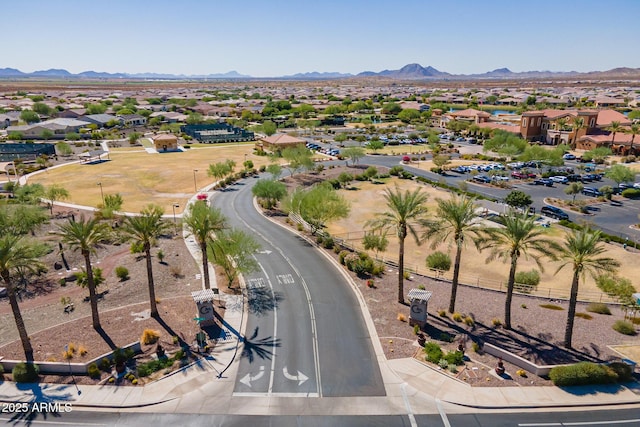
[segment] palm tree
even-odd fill
[[[584,278],[585,274],[589,273],[591,277],[595,277],[600,274],[607,272],[613,272],[620,266],[619,262],[609,257],[599,256],[607,250],[600,240],[602,231],[585,228],[581,230],[574,230],[569,234],[567,234],[559,259],[563,262],[557,270],[556,274],[563,268],[569,264],[573,270],[573,276],[571,288],[568,314],[565,332],[564,347],[571,348],[576,305],[580,278]]]
[[[367,222],[366,226],[371,228],[375,231],[383,231],[394,230],[399,240],[399,257],[398,302],[404,304],[404,292],[403,288],[404,280],[404,244],[408,231],[413,237],[417,244],[420,245],[422,241],[418,234],[420,229],[429,225],[426,218],[427,208],[424,204],[429,196],[418,188],[413,191],[406,190],[404,193],[396,186],[395,190],[387,189],[384,197],[388,211],[377,214],[375,218]]]
[[[22,344],[27,362],[33,362],[34,358],[33,353],[33,349],[19,307],[15,287],[11,279],[11,273],[17,270],[36,272],[45,267],[38,259],[42,254],[38,253],[34,246],[24,242],[21,237],[13,234],[4,234],[0,239],[0,276],[4,282],[15,322]]]
[[[466,240],[470,238],[475,242],[480,236],[480,229],[476,221],[479,216],[477,213],[477,206],[472,198],[465,196],[459,196],[454,194],[448,199],[437,199],[438,206],[437,213],[439,220],[430,227],[425,234],[425,238],[433,241],[432,248],[434,248],[441,243],[447,241],[455,244],[456,248],[451,294],[449,308],[450,313],[455,312],[455,306],[462,250],[465,245]]]
[[[630,145],[630,153],[632,152],[634,148],[633,143],[634,145],[635,136],[639,134],[640,132],[640,124],[636,123],[633,123],[630,127],[628,131],[628,133],[632,135],[632,137]]]
[[[93,328],[97,330],[101,330],[97,302],[96,289],[91,261],[91,254],[95,253],[97,248],[110,237],[110,229],[106,224],[98,222],[95,218],[86,220],[83,215],[78,222],[72,217],[68,222],[58,226],[59,230],[55,233],[62,237],[62,243],[67,245],[75,251],[80,251],[85,261],[85,269],[87,276],[87,286],[89,290],[89,295],[92,314],[92,320]]]
[[[127,217],[123,226],[122,230],[134,244],[141,246],[145,254],[149,295],[151,312],[151,317],[157,317],[158,313],[155,295],[154,281],[152,267],[151,252],[151,248],[158,237],[169,230],[170,225],[162,220],[163,210],[159,206],[151,204],[141,211],[141,215]]]
[[[555,260],[555,255],[560,249],[559,245],[546,237],[544,229],[536,225],[534,216],[529,216],[527,212],[520,214],[513,212],[503,217],[505,226],[487,229],[483,238],[478,243],[480,250],[491,249],[487,262],[499,259],[510,262],[510,268],[507,286],[507,293],[505,303],[505,329],[511,329],[511,306],[518,260],[522,256],[533,259],[542,272],[544,267],[541,261],[544,256]]]
[[[581,117],[575,117],[572,121],[573,125],[574,137],[572,148],[575,148],[576,146],[577,137],[578,131],[584,127],[584,119]]]
[[[616,133],[621,130],[621,126],[619,121],[612,121],[608,127],[605,129],[612,133],[611,146],[613,149],[613,146],[615,138]]]
[[[186,216],[183,218],[183,222],[188,230],[194,237],[202,253],[202,257],[204,284],[206,289],[210,289],[210,284],[207,249],[207,243],[212,239],[215,232],[228,228],[227,220],[218,208],[213,207],[209,207],[205,201],[198,201],[191,205]]]

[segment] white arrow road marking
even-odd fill
[[[242,383],[248,386],[249,387],[251,387],[251,382],[260,379],[264,374],[264,370],[265,370],[264,366],[260,366],[259,372],[254,376],[251,375],[251,373],[246,374],[240,381]]]
[[[299,371],[297,371],[297,375],[293,375],[289,374],[287,367],[283,367],[283,374],[288,380],[297,381],[299,386],[303,384],[307,379],[308,381],[308,377]]]
[[[273,251],[267,250],[259,250],[261,251],[257,251],[257,253],[262,254],[269,254]]]

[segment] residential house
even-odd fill
[[[78,120],[86,121],[85,126],[89,123],[94,124],[100,127],[105,127],[109,122],[116,121],[120,123],[119,118],[113,115],[107,114],[94,114],[90,115],[85,115],[78,118]]]
[[[119,120],[126,126],[144,126],[147,122],[147,118],[141,115],[137,114],[128,114],[126,115],[118,115]]]
[[[64,138],[68,133],[79,133],[81,129],[87,126],[87,122],[75,119],[59,118],[53,119],[28,125],[16,126],[10,126],[6,129],[8,133],[15,132],[21,133],[25,139],[38,139],[43,138],[46,131],[52,132],[52,138],[60,139]]]

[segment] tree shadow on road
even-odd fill
[[[267,288],[252,288],[247,290],[247,297],[249,313],[259,316],[265,315],[266,313],[278,308],[280,302],[284,300],[283,294],[280,292],[273,292]]]
[[[14,415],[7,421],[12,424],[21,424],[30,425],[34,423],[39,424],[45,422],[50,418],[60,418],[62,413],[72,410],[70,405],[74,401],[73,396],[69,389],[70,385],[62,385],[29,383],[27,384],[16,384],[16,387],[23,392],[26,397],[30,394],[28,400],[21,400],[22,407],[26,410],[16,411]],[[58,423],[55,421],[49,420],[50,423]]]
[[[253,334],[249,338],[245,337],[243,341],[243,347],[241,357],[246,358],[252,364],[256,357],[262,359],[270,360],[273,355],[272,351],[274,347],[280,347],[280,339],[271,337],[268,337],[257,339],[259,331],[259,327],[255,327]]]

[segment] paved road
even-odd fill
[[[246,331],[248,341],[244,346],[235,385],[235,394],[281,394],[334,397],[347,396],[384,396],[385,390],[370,336],[362,319],[360,307],[349,285],[343,276],[312,246],[301,238],[263,218],[253,207],[251,188],[256,180],[252,178],[236,183],[230,190],[217,193],[212,202],[230,219],[233,226],[245,228],[257,238],[262,247],[256,258],[261,267],[259,271],[245,277],[249,298],[249,314]]]

